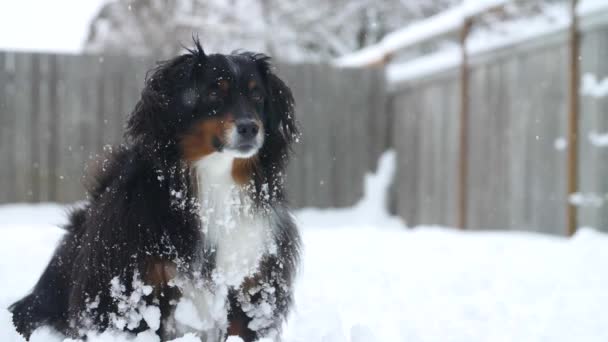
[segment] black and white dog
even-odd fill
[[[292,285],[298,262],[300,238],[285,202],[283,179],[291,144],[297,134],[291,90],[271,71],[270,57],[249,52],[206,55],[196,39],[195,47],[185,54],[162,63],[149,73],[141,97],[128,121],[124,144],[104,162],[89,190],[90,199],[86,206],[72,212],[66,233],[32,293],[10,306],[16,330],[28,339],[37,326],[48,325],[70,337],[83,337],[87,332],[113,330],[136,332],[153,330],[165,340],[193,331],[205,341],[218,341],[234,334],[249,342],[262,337],[277,338],[292,302]]]

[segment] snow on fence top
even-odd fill
[[[566,30],[570,22],[568,8],[563,3],[547,7],[542,15],[511,20],[507,22],[495,23],[493,29],[478,30],[470,34],[466,42],[466,46],[469,56],[474,56],[536,39],[541,36],[555,33]],[[411,60],[400,63],[394,63],[387,66],[386,74],[388,83],[392,85],[426,76],[441,71],[457,68],[462,62],[460,48],[451,47]]]
[[[468,0],[462,5],[387,35],[381,42],[353,54],[342,57],[335,61],[336,65],[344,67],[360,67],[384,63],[388,57],[397,52],[424,42],[434,40],[460,31],[466,19],[476,17],[488,11],[508,4],[511,0],[499,0],[480,1]],[[569,10],[565,3],[546,6],[543,15],[513,20],[496,24],[497,30],[478,30],[472,33],[467,39],[466,47],[469,55],[473,56],[534,40],[540,37],[565,31],[570,23]],[[386,72],[389,85],[393,85],[427,76],[444,70],[455,69],[462,63],[462,57],[458,45],[452,45],[438,51],[405,62],[388,64]],[[594,14],[604,11],[608,11],[608,0],[580,0],[577,9],[577,14],[585,19]]]
[[[469,18],[475,17],[487,11],[503,6],[512,0],[465,0],[463,3],[448,10],[433,16],[425,20],[418,22],[386,35],[379,43],[365,48],[357,52],[338,58],[335,62],[336,65],[344,67],[358,67],[382,63],[387,58],[399,50],[427,41],[458,32],[462,29],[463,23]]]
[[[479,30],[471,34],[467,39],[466,46],[468,54],[473,57],[492,51],[520,44],[546,36],[566,31],[570,24],[570,18],[569,9],[566,3],[560,3],[545,7],[543,15],[512,20],[504,23],[497,23],[494,30]],[[386,71],[387,81],[391,86],[423,77],[441,71],[458,68],[462,61],[460,50],[452,47],[405,62],[389,64]],[[596,14],[605,19],[608,15],[608,0],[580,0],[577,9],[577,15],[585,20]],[[581,21],[581,26],[584,27],[585,21]]]

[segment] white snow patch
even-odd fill
[[[608,147],[608,132],[606,133],[600,134],[594,131],[593,131],[588,134],[588,138],[591,144],[597,147]]]
[[[369,342],[380,341],[376,337],[372,330],[368,327],[360,324],[355,324],[350,330],[351,342]]]
[[[196,307],[190,299],[186,298],[182,298],[179,302],[176,308],[175,313],[175,319],[180,323],[188,327],[200,330],[204,329],[204,324],[200,318]]]
[[[392,86],[399,83],[419,78],[448,70],[457,68],[462,62],[462,56],[459,48],[454,46],[440,51],[440,52],[430,54],[423,57],[414,59],[407,62],[389,64],[386,69],[386,76],[388,84]]]
[[[157,331],[160,327],[160,323],[161,313],[159,308],[155,306],[148,306],[144,309],[143,314],[143,318],[152,331]]]
[[[608,256],[608,235],[589,228],[582,228],[571,238],[549,236],[519,232],[469,232],[439,227],[422,227],[407,229],[384,212],[379,212],[373,202],[364,198],[356,208],[297,212],[296,216],[301,223],[304,247],[302,269],[295,288],[295,307],[284,330],[282,340],[286,342],[433,341],[466,342],[501,341],[603,342],[608,341],[604,310],[608,305],[608,272],[603,272]],[[54,214],[46,206],[32,205],[19,207],[24,224],[20,225],[18,215],[13,215],[10,224],[0,224],[0,280],[4,286],[0,298],[0,307],[6,307],[30,290],[47,261],[63,231],[52,227],[50,221],[64,213],[59,207]],[[0,310],[0,341],[12,342],[23,341],[14,331],[7,310]],[[390,183],[386,178],[392,171],[390,154],[383,157],[377,177],[370,177],[383,187]],[[134,336],[109,332],[91,337],[92,341],[134,341]],[[155,334],[150,331],[138,336],[140,342],[159,341]],[[173,342],[197,342],[201,340],[194,334],[186,334]],[[41,224],[45,217],[38,217],[39,225],[30,225],[30,216],[48,215],[49,224]],[[54,342],[52,330],[38,332],[47,336],[46,341]],[[8,212],[0,206],[0,217]]]
[[[588,73],[583,76],[582,80],[581,89],[581,94],[595,98],[600,98],[604,97],[608,95],[608,78],[605,78],[599,81],[595,74]]]
[[[200,342],[201,340],[202,339],[195,334],[193,333],[188,333],[183,336],[179,338],[168,341],[169,342]]]
[[[566,149],[568,145],[568,143],[567,139],[563,137],[559,137],[554,140],[554,148],[559,151],[562,151]]]
[[[154,309],[147,305],[143,297],[149,295],[153,290],[152,286],[144,284],[140,278],[138,273],[134,273],[132,281],[132,286],[133,290],[128,296],[125,292],[126,290],[124,284],[121,283],[119,277],[114,277],[111,281],[109,285],[112,297],[117,303],[118,312],[110,313],[110,320],[116,329],[123,330],[125,327],[132,330],[138,327],[145,314],[147,314],[151,324],[151,327],[156,326],[156,330],[161,322],[154,320],[156,314],[160,316],[159,308],[157,314]]]
[[[159,336],[154,332],[159,329],[156,326],[156,330],[155,328],[153,332],[152,330],[147,330],[143,332],[138,333],[135,339],[134,338],[134,342],[161,342],[161,340]],[[160,316],[160,312],[159,310],[159,314]]]
[[[128,334],[117,331],[110,330],[99,334],[97,333],[93,333],[87,334],[87,341],[96,342],[160,342],[160,337],[153,332],[149,330],[136,334],[138,335]]]
[[[229,336],[226,340],[226,342],[244,342],[240,337],[236,336]]]
[[[577,12],[580,14],[587,14],[608,10],[608,2],[604,0],[579,0],[579,3],[577,8]]]
[[[431,38],[451,33],[460,30],[464,22],[467,17],[475,16],[487,10],[510,2],[510,0],[465,0],[459,5],[421,21],[412,24],[403,28],[387,34],[379,43],[356,52],[339,58],[335,62],[336,65],[344,67],[356,67],[363,66],[380,62],[387,56],[400,49],[420,43]]]
[[[51,1],[29,0],[20,0],[18,1],[0,1],[0,49],[16,51],[36,51],[70,53],[81,53],[89,30],[89,23],[108,0],[59,0]]]
[[[350,227],[354,221],[358,227],[365,227],[374,229],[378,227],[399,229],[403,228],[404,224],[402,220],[396,217],[389,215],[386,209],[388,200],[388,191],[391,185],[396,169],[396,153],[393,149],[384,153],[379,160],[376,174],[369,173],[365,176],[364,187],[364,197],[356,204],[351,208],[327,209],[307,208],[299,210],[296,216],[303,226],[309,227],[333,225],[336,227]]]
[[[519,18],[504,22],[496,22],[489,28],[473,30],[466,41],[466,48],[470,58],[481,54],[537,39],[542,36],[565,30],[568,26],[570,21],[567,7],[562,3],[545,6],[542,14],[534,17]],[[461,50],[457,43],[417,58],[403,62],[390,64],[386,70],[387,81],[392,85],[428,76],[446,70],[458,68],[462,61]]]
[[[466,18],[480,14],[489,9],[510,3],[509,0],[486,1],[470,0],[448,10],[390,33],[378,43],[335,60],[336,65],[344,67],[358,67],[382,63],[389,56],[420,44],[455,35],[461,31]],[[513,19],[505,22],[495,22],[490,28],[476,27],[467,38],[466,47],[468,54],[472,57],[488,52],[506,48],[559,32],[565,32],[570,23],[569,9],[566,2],[544,4],[542,14],[536,16]],[[447,70],[458,68],[462,61],[460,48],[456,41],[451,44],[445,44],[436,51],[402,62],[388,63],[386,70],[386,77],[389,84],[393,86],[399,83],[421,78]],[[601,0],[580,0],[576,11],[584,24],[586,17],[608,9],[608,2]],[[583,77],[583,89],[594,96],[606,94],[605,85],[599,83],[600,88],[589,87],[591,78]]]
[[[20,204],[10,204],[0,205],[0,227],[6,228],[7,227],[19,226],[38,227],[44,229],[48,229],[48,227],[59,226],[65,225],[68,222],[66,212],[69,210],[63,205],[52,203],[42,203],[36,205],[37,211],[37,215],[31,215],[32,211],[32,204],[18,203]]]
[[[30,339],[31,342],[62,342],[65,337],[52,328],[48,327],[40,327],[33,332]]]
[[[599,194],[593,193],[583,193],[577,192],[579,193],[574,193],[569,196],[569,201],[572,205],[582,207],[593,207],[598,208],[602,206],[606,200],[606,196],[603,196]]]

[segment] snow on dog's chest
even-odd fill
[[[247,191],[241,186],[235,183],[231,174],[233,159],[219,153],[215,153],[198,162],[196,166],[199,188],[200,213],[202,234],[204,235],[205,247],[215,251],[215,262],[216,268],[214,273],[216,280],[224,283],[229,286],[239,286],[244,278],[253,274],[257,271],[261,257],[267,253],[271,239],[270,224],[267,216],[255,208],[254,204]]]

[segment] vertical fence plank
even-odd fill
[[[31,90],[32,65],[33,55],[21,55],[15,58],[15,115],[16,119],[15,126],[15,132],[19,132],[15,136],[13,148],[15,157],[15,180],[16,192],[14,201],[18,202],[33,201],[33,188],[32,179],[35,168],[32,158],[32,146],[34,145],[36,137],[32,130],[32,103],[37,100]]]
[[[458,188],[459,136],[460,128],[459,111],[459,106],[460,100],[458,96],[460,85],[455,78],[447,79],[444,90],[445,102],[445,116],[446,120],[444,124],[445,134],[444,147],[446,151],[443,176],[444,184],[445,217],[444,221],[447,226],[457,226],[458,222]]]
[[[71,72],[74,65],[73,56],[57,56],[56,67],[57,76],[56,83],[56,88],[57,118],[58,122],[56,136],[56,169],[55,188],[57,200],[66,201],[74,201],[78,199],[71,197],[70,190],[73,186],[69,185],[72,181],[70,173],[72,160],[73,150],[70,144],[73,135],[78,133],[69,128],[75,120],[72,117],[72,103],[68,86],[73,83],[71,77],[75,72]]]
[[[2,52],[0,55],[0,166],[0,190],[0,203],[8,202],[16,198],[15,179],[16,170],[15,165],[15,137],[17,133],[15,130],[16,121],[15,100],[15,93],[16,89],[15,80],[15,55],[12,53],[6,53]]]
[[[588,165],[588,167],[595,169],[597,173],[594,179],[593,191],[601,195],[606,199],[601,207],[595,207],[595,219],[592,226],[603,231],[608,231],[608,176],[608,147],[606,146],[599,146],[593,145],[596,152],[595,165]],[[597,100],[598,109],[595,114],[596,121],[595,130],[598,134],[608,134],[608,97],[604,97]],[[600,79],[606,79],[608,76],[608,66],[606,62],[608,59],[608,43],[605,38],[608,32],[606,28],[596,34],[602,38],[601,43],[598,47],[598,60],[602,61],[597,70],[597,74]],[[581,138],[590,142],[590,132],[582,132]]]
[[[505,90],[509,98],[508,102],[512,115],[508,129],[510,143],[505,153],[511,156],[507,171],[508,179],[506,184],[509,192],[509,196],[507,205],[509,209],[509,223],[507,229],[517,228],[522,229],[526,229],[526,223],[524,217],[526,201],[526,190],[523,185],[525,177],[525,168],[521,166],[525,161],[526,121],[525,116],[527,113],[526,109],[527,101],[523,101],[521,96],[527,93],[530,86],[530,82],[525,82],[525,74],[519,72],[522,65],[522,57],[518,56],[511,59],[506,63],[505,68],[506,86]]]
[[[608,134],[608,121],[606,113],[608,113],[608,98],[604,97],[600,98],[584,96],[581,102],[579,141],[579,160],[580,164],[579,181],[579,192],[584,195],[593,195],[606,198],[608,191],[608,183],[606,175],[608,171],[608,148],[594,145],[591,138],[595,134]],[[598,80],[602,80],[608,77],[608,66],[606,62],[608,55],[608,45],[605,38],[608,33],[608,28],[603,28],[595,32],[583,35],[582,44],[582,56],[581,67],[582,75],[588,74],[595,75]],[[608,201],[600,205],[586,205],[578,208],[579,225],[593,227],[601,230],[608,231],[608,216],[607,211]]]
[[[485,143],[481,145],[477,138],[479,133],[485,131],[486,127],[484,123],[485,115],[485,93],[486,85],[485,68],[481,67],[477,67],[470,70],[470,80],[471,94],[469,117],[469,128],[467,131],[472,135],[468,138],[469,144],[469,152],[468,154],[469,162],[467,182],[469,188],[468,193],[467,220],[468,228],[473,229],[480,227],[480,222],[479,217],[484,211],[485,199],[482,197],[484,193],[483,175],[480,171],[479,165],[483,165],[484,161],[483,156],[482,149]]]
[[[90,69],[86,76],[80,79],[80,86],[82,90],[81,101],[81,105],[87,112],[83,113],[80,120],[80,128],[81,132],[80,139],[80,143],[83,153],[85,173],[81,180],[85,186],[90,175],[94,173],[95,165],[93,162],[98,157],[102,147],[103,136],[105,128],[101,114],[103,111],[103,99],[105,95],[106,86],[102,81],[102,68],[105,61],[105,56],[85,56],[84,60]]]
[[[58,193],[58,177],[60,155],[59,150],[59,128],[62,124],[62,118],[59,105],[61,88],[60,77],[61,70],[60,67],[60,57],[56,55],[50,55],[49,76],[48,80],[49,88],[49,122],[47,129],[49,132],[49,142],[46,148],[46,152],[48,156],[48,173],[47,177],[48,189],[47,201],[56,201]]]
[[[66,80],[67,94],[69,97],[69,114],[65,115],[72,120],[65,128],[72,132],[68,137],[67,143],[69,168],[71,171],[69,177],[63,184],[71,186],[70,199],[76,200],[85,198],[85,189],[83,185],[84,173],[89,153],[88,147],[84,142],[88,133],[83,126],[83,120],[89,120],[94,114],[94,108],[89,107],[88,95],[86,89],[83,85],[88,82],[94,82],[94,77],[90,75],[91,71],[87,71],[92,58],[80,58],[74,62],[76,67],[70,71]]]
[[[45,139],[39,136],[40,116],[41,100],[41,55],[33,55],[31,62],[31,72],[30,77],[28,80],[28,93],[31,94],[31,101],[29,129],[33,137],[37,137],[30,145],[30,149],[29,154],[31,158],[32,170],[29,180],[32,201],[40,201],[40,170],[41,166],[40,159],[40,142]]]
[[[418,104],[416,100],[419,99],[413,89],[409,88],[398,96],[393,98],[392,115],[394,119],[393,131],[392,136],[397,155],[398,167],[396,171],[395,187],[397,188],[396,202],[397,214],[404,218],[409,226],[413,226],[419,223],[417,205],[417,188],[416,184],[418,159],[418,140],[416,135],[418,130],[418,121],[419,116],[417,110]]]
[[[294,157],[290,163],[287,170],[287,191],[290,199],[293,205],[301,206],[305,206],[304,197],[305,179],[302,172],[298,172],[298,170],[303,170],[304,166],[303,160],[299,157],[303,155],[305,146],[303,140],[303,132],[302,137],[298,138],[294,148]],[[292,91],[296,101],[295,114],[296,118],[301,126],[306,118],[307,113],[305,112],[303,107],[306,107],[308,100],[304,98],[299,97],[299,94],[303,93],[302,82],[294,82],[294,81],[302,68],[301,65],[295,65],[291,68],[286,68],[282,65],[279,65],[279,71],[281,76]]]
[[[389,100],[385,77],[383,70],[375,69],[371,69],[364,76],[367,81],[367,86],[364,92],[367,96],[363,97],[368,111],[362,119],[361,123],[365,124],[365,128],[369,133],[370,138],[372,139],[371,143],[366,146],[369,149],[368,154],[368,159],[367,170],[372,170],[376,168],[379,156],[390,147],[392,147],[393,132],[391,125],[393,121],[393,114],[389,107]]]

